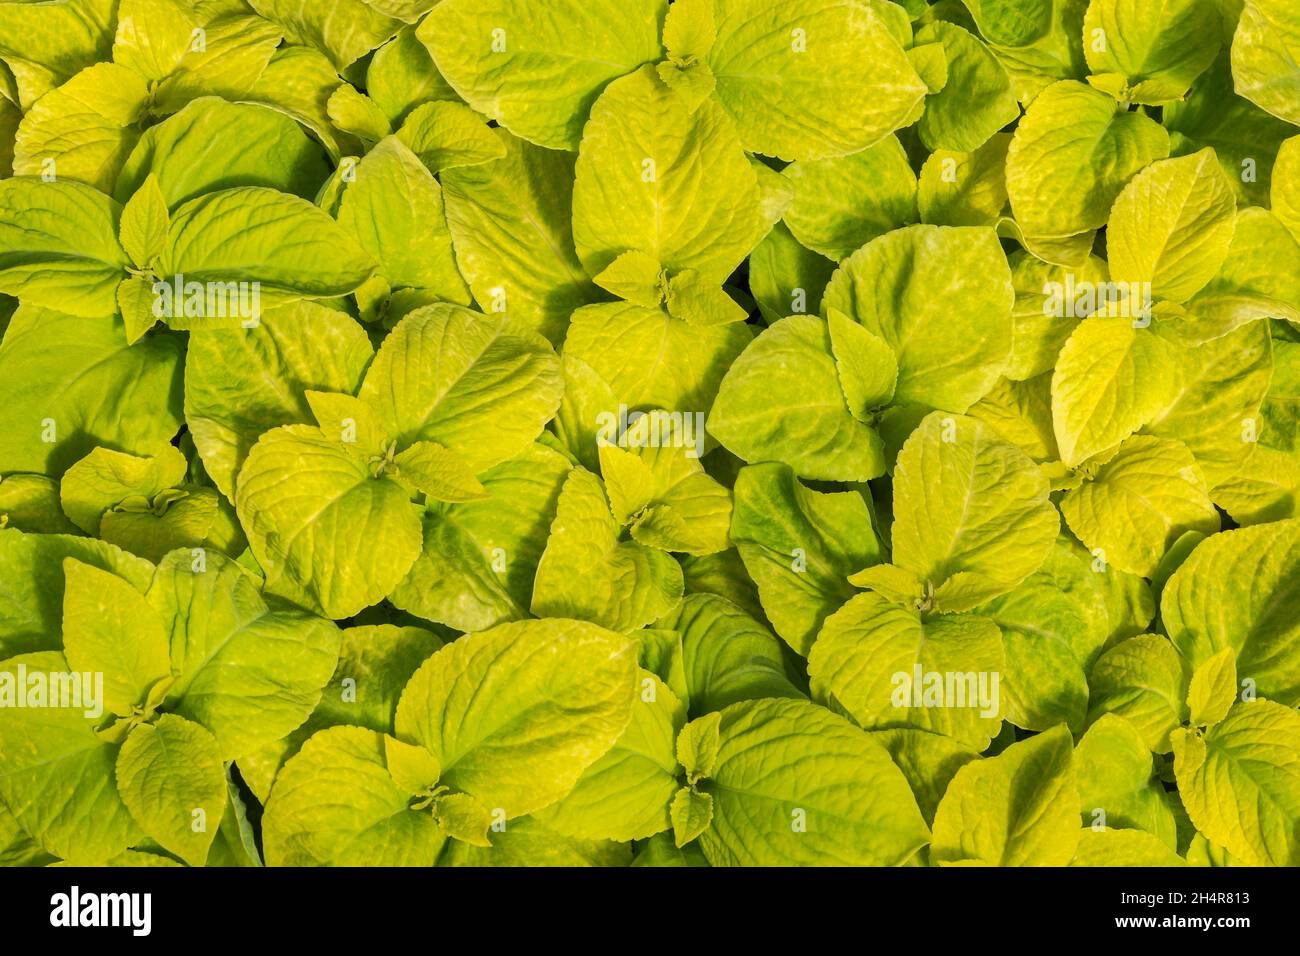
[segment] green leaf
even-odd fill
[[[13,315],[0,346],[0,379],[6,383],[5,401],[0,409],[0,457],[5,471],[19,471],[57,476],[99,445],[134,454],[153,454],[181,428],[181,342],[174,337],[152,336],[128,348],[121,324],[113,318],[79,318],[24,305]]]
[[[1181,349],[1173,360],[1181,369],[1179,389],[1173,401],[1144,428],[1144,432],[1182,442],[1192,453],[1211,490],[1254,462],[1257,445],[1251,439],[1258,428],[1261,407],[1277,374],[1274,370],[1274,349],[1282,346],[1271,341],[1267,322],[1252,323],[1211,341]],[[1270,430],[1266,423],[1263,429],[1266,435]]]
[[[673,747],[677,732],[686,721],[685,708],[671,689],[650,672],[641,669],[630,724],[610,750],[587,769],[569,794],[536,817],[557,832],[584,839],[612,839],[622,841],[647,838],[670,827],[669,808],[678,785],[678,764]]]
[[[895,564],[920,576],[932,590],[934,606],[942,611],[965,611],[1013,588],[1042,565],[1056,538],[1060,521],[1048,498],[1048,483],[1044,475],[1020,450],[998,438],[987,426],[971,418],[935,413],[927,417],[902,447],[895,470],[893,546]]]
[[[334,125],[342,131],[359,139],[368,149],[391,133],[391,127],[387,118],[376,104],[365,95],[358,92],[351,85],[343,84],[331,95],[327,103],[327,112]]]
[[[1300,517],[1300,473],[1294,456],[1261,446],[1255,452],[1242,472],[1219,484],[1214,490],[1215,502],[1232,516],[1239,524],[1249,525]]]
[[[153,91],[152,108],[155,114],[165,114],[179,110],[194,99],[209,96],[220,96],[232,101],[246,98],[252,91],[275,54],[282,37],[281,31],[273,24],[254,16],[243,16],[247,9],[241,5],[229,11],[232,15],[219,17],[208,22],[199,35],[188,29],[182,39],[187,45],[175,71],[157,83]]]
[[[166,490],[153,499],[131,498],[104,515],[100,532],[105,540],[152,561],[159,561],[167,552],[179,548],[209,547],[230,555],[236,555],[246,549],[246,541],[232,507],[219,497],[215,489],[190,485]]]
[[[13,528],[30,533],[45,534],[78,534],[78,529],[63,512],[60,504],[58,483],[44,476],[17,474],[0,479],[0,527]]]
[[[64,655],[73,671],[102,674],[104,683],[102,704],[111,714],[130,716],[134,707],[144,704],[156,684],[172,677],[168,638],[163,620],[141,592],[118,576],[72,558],[63,561],[65,580],[63,615]]]
[[[799,474],[808,478],[847,481],[863,481],[880,476],[885,470],[883,441],[873,428],[859,420],[863,409],[850,410],[840,378],[830,330],[825,322],[815,316],[791,316],[764,330],[732,365],[722,382],[708,421],[708,431],[730,451],[748,462],[780,461],[790,465]]]
[[[895,392],[897,380],[897,360],[891,348],[885,341],[837,311],[831,309],[828,319],[832,350],[841,387],[850,411],[860,422],[870,422],[876,411],[889,403]]]
[[[1275,217],[1284,224],[1296,239],[1300,243],[1300,136],[1294,136],[1282,143],[1277,153],[1274,169],[1275,177],[1271,193],[1271,208]]]
[[[1300,864],[1300,715],[1290,708],[1267,700],[1235,705],[1224,719],[1202,735],[1197,731],[1177,730],[1172,738],[1179,791],[1194,826],[1208,838],[1248,864],[1259,866],[1294,866]]]
[[[1016,129],[1007,158],[1006,178],[1011,207],[1032,254],[1063,265],[1082,264],[1091,246],[1090,233],[1105,224],[1113,202],[1130,178],[1152,161],[1169,155],[1169,140],[1166,131],[1144,115],[1122,110],[1112,97],[1071,80],[1051,85],[1036,97]],[[1063,255],[1058,244],[1082,236],[1087,240]]]
[[[99,63],[81,72],[34,103],[18,126],[14,147],[14,175],[50,178],[56,175],[60,181],[83,183],[103,192],[110,192],[119,170],[140,137],[139,123],[144,117],[150,94],[139,74],[112,63]]]
[[[459,102],[436,102],[422,104],[414,109],[397,132],[397,137],[415,153],[432,173],[441,174],[453,169],[484,164],[503,158],[506,154],[506,147],[500,136],[509,136],[504,131],[499,135],[483,121],[483,117]]]
[[[1154,634],[1143,634],[1120,642],[1103,654],[1092,668],[1089,677],[1090,699],[1088,721],[1093,723],[1105,714],[1117,714],[1126,718],[1139,732],[1148,748],[1157,753],[1169,753],[1169,734],[1184,723],[1187,715],[1186,698],[1191,673],[1188,665],[1168,639]]]
[[[202,24],[199,11],[185,8],[195,6],[181,3],[176,0],[122,0],[118,8],[118,27],[113,42],[113,61],[133,71],[148,81],[159,81],[175,71],[191,43],[191,29]]]
[[[1122,0],[1091,0],[1084,23],[1085,52],[1092,75],[1088,82],[1126,102],[1160,104],[1180,99],[1214,60],[1220,48],[1220,38],[1216,30],[1206,28],[1206,23],[1216,17],[1219,5],[1211,0],[1178,0],[1158,5]]]
[[[916,220],[917,179],[896,136],[889,136],[871,148],[843,157],[792,163],[782,173],[793,185],[794,201],[783,217],[786,225],[801,244],[838,262],[869,241]]]
[[[637,853],[630,865],[634,867],[705,867],[710,866],[699,848],[698,843],[692,843],[680,848],[676,846],[674,837],[668,833],[662,833],[638,845]]]
[[[117,239],[120,208],[113,200],[88,186],[73,182],[19,178],[0,181],[0,291],[21,298],[26,305],[51,308],[79,316],[102,316],[116,313],[116,285],[125,277],[128,260]]]
[[[1291,706],[1300,703],[1300,663],[1293,651],[1300,634],[1300,616],[1294,612],[1297,596],[1294,584],[1300,553],[1300,521],[1289,520],[1223,532],[1205,539],[1170,579],[1162,596],[1161,614],[1170,639],[1193,666],[1201,667],[1225,647],[1235,650],[1237,675],[1251,680],[1260,694]]]
[[[308,389],[303,392],[322,435],[355,448],[349,449],[365,459],[384,455],[392,441],[391,429],[376,409],[350,394],[325,392]]]
[[[706,63],[695,62],[685,65],[673,61],[660,63],[656,67],[656,71],[665,84],[682,99],[689,109],[693,111],[708,99],[716,88],[716,79]]]
[[[1169,853],[1176,847],[1177,828],[1169,794],[1156,774],[1152,754],[1138,729],[1130,722],[1115,714],[1107,714],[1098,719],[1079,740],[1075,753],[1075,765],[1083,824],[1091,829],[1085,832],[1124,832],[1129,828],[1144,831],[1159,841]]]
[[[733,295],[713,284],[694,270],[686,270],[671,278],[667,286],[665,297],[665,308],[673,315],[695,327],[706,327],[745,322],[748,317],[747,308],[736,301]]]
[[[395,35],[402,25],[400,21],[387,16],[374,5],[358,0],[341,0],[329,7],[301,0],[249,0],[249,4],[260,15],[282,27],[289,41],[315,47],[326,54],[337,70],[342,71],[354,62]]]
[[[147,598],[170,626],[172,668],[178,679],[168,690],[164,709],[205,726],[217,739],[223,760],[236,758],[292,731],[312,712],[337,662],[340,635],[332,623],[294,608],[268,602],[258,593],[254,580],[239,565],[211,551],[200,565],[190,553],[178,550],[163,559]]]
[[[305,722],[288,736],[239,757],[239,772],[256,797],[265,804],[280,768],[317,730],[340,725],[360,726],[391,735],[397,702],[409,677],[443,642],[431,633],[420,628],[384,624],[348,628],[342,632],[338,664],[315,709]]]
[[[992,620],[968,615],[946,615],[924,618],[912,609],[900,607],[873,593],[858,594],[825,621],[808,658],[813,698],[845,713],[866,730],[908,726],[943,733],[981,752],[1000,729],[1003,716],[998,682],[1004,662],[1002,635]]]
[[[773,463],[744,467],[736,481],[732,537],[750,577],[756,582],[763,609],[779,636],[801,655],[806,656],[824,620],[856,592],[847,580],[850,574],[881,561],[882,549],[867,502],[857,491],[822,493],[804,486],[789,467]]]
[[[846,0],[796,0],[776,8],[761,0],[714,0],[717,35],[706,60],[716,79],[715,97],[733,119],[746,150],[787,160],[814,160],[857,153],[917,119],[927,90],[875,4],[865,5]]]
[[[566,478],[544,553],[539,560],[530,610],[539,617],[579,618],[622,632],[644,626],[670,612],[680,600],[683,586],[680,568],[669,554],[636,542],[620,540],[620,526],[613,514],[599,478],[577,467]]]
[[[1010,365],[1006,373],[1009,379],[1023,381],[1052,371],[1058,361],[1059,354],[1075,328],[1098,309],[1097,293],[1109,279],[1107,262],[1092,255],[1081,265],[1069,267],[1056,266],[1020,250],[1010,257],[1016,298],[1013,314],[1013,341]]]
[[[625,867],[632,861],[630,844],[601,840],[588,840],[563,835],[528,817],[506,825],[495,823],[491,837],[493,844],[491,849],[478,848],[458,841],[451,842],[439,860],[438,866],[460,867]]]
[[[766,322],[771,324],[788,315],[808,313],[815,314],[819,312],[822,293],[835,269],[835,263],[804,247],[794,239],[787,226],[779,222],[749,255],[750,289]]]
[[[74,864],[101,865],[141,839],[143,835],[123,803],[115,784],[114,767],[119,748],[104,742],[93,732],[98,716],[88,716],[78,707],[5,707],[5,719],[0,722],[0,744],[6,757],[0,777],[0,797],[23,830],[32,835],[45,851]],[[21,676],[28,681],[37,673],[50,682],[70,673],[62,655],[56,652],[14,656],[0,663],[0,686],[13,693]]]
[[[804,698],[786,662],[779,639],[766,627],[726,598],[715,594],[695,593],[686,596],[678,608],[659,622],[659,626],[671,628],[680,635],[683,673],[689,696],[691,713],[696,716],[719,710],[739,701],[766,698]]]
[[[1165,553],[1188,530],[1210,535],[1219,530],[1219,517],[1210,498],[1204,478],[1189,451],[1179,442],[1147,436],[1136,436],[1124,442],[1115,455],[1101,464],[1094,477],[1067,494],[1059,506],[1070,528],[1088,548],[1122,571],[1151,577]]]
[[[945,49],[941,42],[929,42],[904,49],[909,61],[925,84],[930,94],[935,94],[942,90],[949,80],[948,71],[949,66]]]
[[[697,457],[697,448],[639,444],[640,435],[672,427],[665,413],[653,411],[638,423],[650,423],[647,432],[638,432],[635,426],[625,438],[632,451],[613,445],[602,445],[598,452],[615,519],[622,526],[629,526],[633,540],[666,551],[700,554],[716,553],[728,548],[732,511],[731,492],[708,475]]]
[[[1055,0],[1051,4],[1028,0],[963,0],[983,36],[1011,76],[1017,99],[1029,103],[1058,78],[1081,78],[1087,71],[1083,47],[1083,24],[1085,4],[1076,0]]]
[[[404,318],[383,343],[367,373],[358,395],[394,426],[399,450],[417,441],[435,441],[461,456],[475,475],[512,457],[531,445],[558,408],[562,392],[561,366],[551,346],[540,336],[505,316],[489,317],[455,305],[441,303],[416,310]]]
[[[395,476],[433,500],[452,502],[463,502],[485,498],[487,493],[461,457],[435,442],[416,442],[394,458]]]
[[[591,106],[607,83],[661,57],[659,37],[667,5],[663,0],[634,0],[616,7],[607,0],[594,5],[573,0],[561,0],[543,11],[519,0],[443,0],[417,29],[417,36],[429,48],[443,76],[466,102],[523,139],[551,149],[576,149]]]
[[[1072,743],[1068,730],[1063,726],[1009,746],[1001,755],[967,764],[954,777],[935,815],[931,860],[941,865],[1028,866],[1065,866],[1073,857],[1079,840],[1078,805]]]
[[[636,671],[635,644],[596,625],[576,621],[550,620],[507,623],[457,640],[433,655],[410,679],[396,712],[397,736],[426,746],[443,768],[441,784],[475,796],[483,806],[509,820],[545,808],[570,791],[586,769],[612,748],[631,718]]]
[[[648,253],[635,250],[630,250],[621,254],[592,280],[603,289],[631,302],[653,309],[663,304],[666,296],[666,274],[662,271],[656,258]]]
[[[928,831],[903,776],[880,744],[842,718],[806,702],[787,700],[760,700],[734,704],[722,711],[716,765],[696,789],[712,798],[713,822],[700,836],[701,849],[713,866],[757,865],[896,865],[906,862],[928,840]]]
[[[1165,844],[1151,834],[1138,830],[1125,829],[1096,831],[1087,828],[1080,833],[1078,846],[1074,857],[1070,862],[1070,867],[1182,867],[1188,864]]]
[[[717,37],[717,29],[712,0],[684,0],[671,6],[664,21],[663,40],[669,56],[674,63],[688,63],[707,56]]]
[[[166,849],[195,866],[204,865],[226,806],[227,787],[217,739],[199,724],[171,714],[163,714],[156,724],[142,724],[133,730],[119,752],[114,773],[122,799],[144,831]]]
[[[653,68],[648,67],[610,84],[593,107],[577,159],[573,201],[573,233],[578,255],[590,275],[597,275],[629,248],[653,256],[670,275],[689,268],[712,282],[722,283],[767,231],[760,211],[757,178],[724,112],[711,100],[692,113],[682,100],[660,81]]]
[[[1064,722],[1076,734],[1084,727],[1088,704],[1088,672],[1110,636],[1104,579],[1066,539],[1059,539],[1042,566],[1011,591],[978,608],[977,613],[992,620],[1002,631],[1006,657],[1001,681],[1006,719],[1025,730],[1044,731]]]
[[[679,789],[672,801],[670,812],[675,845],[680,848],[696,839],[709,827],[713,817],[713,799],[709,794],[697,792],[687,788]]]
[[[576,358],[587,364],[612,389],[615,402],[631,409],[655,408],[701,414],[710,410],[724,375],[752,340],[752,333],[746,325],[694,326],[659,309],[649,309],[624,302],[587,306],[574,312],[564,348],[566,358]],[[597,411],[611,413],[618,411],[616,405],[602,405]],[[585,423],[593,432],[602,424],[595,420]]]
[[[89,64],[110,57],[117,6],[112,0],[74,0],[45,9],[22,3],[7,3],[0,10],[0,49],[7,61],[21,60],[58,78],[66,78]]]
[[[927,825],[932,827],[935,812],[953,777],[966,764],[979,759],[979,755],[961,743],[943,735],[913,728],[898,728],[872,732],[869,736],[884,746],[909,783]]]
[[[1052,462],[1060,457],[1052,427],[1051,392],[1051,374],[1046,373],[1025,381],[1000,380],[985,397],[971,407],[968,415],[987,424],[1004,439],[1020,448],[1024,453],[1037,462]]]
[[[1181,370],[1174,360],[1175,348],[1139,319],[1093,317],[1085,320],[1073,331],[1061,351],[1052,380],[1052,400],[1054,429],[1062,461],[1071,468],[1114,448],[1127,437],[1165,412],[1177,397]]]
[[[575,158],[568,154],[539,148],[502,130],[489,131],[502,149],[501,158],[445,171],[441,176],[448,226],[454,239],[458,265],[481,308],[496,312],[498,303],[515,319],[559,343],[572,311],[597,299],[596,291],[583,269],[573,245],[571,200]]]
[[[155,456],[139,457],[103,448],[96,448],[66,471],[61,479],[59,495],[62,507],[69,518],[88,534],[98,535],[104,514],[129,497],[140,496],[151,499],[164,490],[182,484],[188,465],[180,452],[170,445],[163,445]]]
[[[1195,727],[1209,727],[1224,719],[1237,698],[1236,655],[1232,647],[1225,647],[1195,669],[1189,687],[1188,705],[1191,725]]]
[[[280,772],[263,816],[263,835],[267,866],[432,866],[447,839],[430,812],[411,809],[412,792],[396,783],[388,767],[388,736],[358,727],[333,727],[314,735]]]
[[[259,437],[279,425],[310,424],[315,420],[305,394],[309,390],[354,394],[374,353],[363,328],[348,316],[305,301],[267,312],[256,327],[236,331],[198,330],[190,333],[185,372],[185,416],[207,473],[225,496],[232,497],[235,477]]]
[[[158,317],[154,313],[154,304],[157,299],[153,284],[144,276],[134,276],[123,281],[118,287],[117,296],[118,309],[122,317],[127,344],[134,345],[158,323]]]
[[[927,98],[918,129],[922,141],[930,150],[943,149],[969,152],[977,149],[999,130],[1018,119],[1020,112],[1006,71],[996,57],[979,38],[956,24],[935,20],[918,30],[915,39],[917,46],[936,42],[942,46],[947,66],[947,83]]]
[[[355,167],[355,181],[346,188],[338,215],[339,223],[357,238],[359,245],[379,262],[381,273],[393,288],[431,289],[443,298],[468,304],[469,298],[452,256],[452,238],[445,225],[441,188],[417,157],[397,137],[385,138]]]
[[[1218,275],[1209,282],[1188,305],[1204,329],[1203,338],[1212,338],[1229,333],[1241,325],[1267,317],[1278,317],[1300,322],[1300,247],[1300,243],[1274,215],[1263,209],[1250,208],[1238,211],[1235,231],[1228,255]]]
[[[451,793],[437,798],[433,806],[434,814],[440,828],[450,837],[469,845],[484,847],[490,847],[491,843],[486,834],[493,821],[487,810],[474,798],[467,794]]]
[[[265,434],[252,449],[239,474],[235,503],[254,555],[266,573],[270,592],[319,608],[332,618],[346,618],[387,597],[407,573],[420,551],[421,532],[418,514],[406,490],[390,478],[375,476],[370,465],[316,428],[296,425],[277,428]]]
[[[13,816],[7,809],[0,812],[0,858],[6,866],[39,866],[56,862],[55,858],[42,849],[31,836],[24,831]]]
[[[1184,99],[1167,104],[1162,109],[1162,122],[1170,132],[1171,155],[1187,155],[1207,146],[1212,147],[1240,202],[1247,205],[1266,205],[1272,176],[1273,157],[1282,141],[1294,133],[1294,127],[1264,111],[1236,93],[1229,53],[1225,47],[1212,67],[1196,81]],[[1237,24],[1235,11],[1228,32]]]
[[[561,358],[564,383],[564,395],[559,409],[550,427],[555,437],[556,448],[573,462],[594,472],[599,471],[598,448],[604,435],[618,434],[621,416],[613,411],[618,406],[609,383],[583,360],[567,352]],[[619,412],[627,411],[624,405]]]
[[[721,712],[711,712],[692,722],[681,729],[676,742],[676,756],[692,786],[701,779],[709,777],[716,771],[721,740],[720,736]]]
[[[413,26],[401,30],[394,39],[375,51],[366,72],[366,93],[384,112],[391,123],[396,124],[416,106],[430,100],[452,101],[458,97],[438,70],[427,48],[420,41]]]
[[[415,22],[422,18],[431,8],[437,4],[438,0],[367,0],[368,4],[378,11],[410,23]]]
[[[1299,9],[1295,0],[1247,0],[1233,38],[1231,50],[1233,72],[1238,93],[1270,113],[1294,125],[1300,122],[1300,68],[1297,64],[1295,49],[1300,42]]]
[[[1247,865],[1239,860],[1222,847],[1210,843],[1203,834],[1196,833],[1193,838],[1185,854],[1186,861],[1190,866],[1207,867],[1238,867]]]
[[[918,225],[897,230],[872,241],[843,261],[827,287],[821,311],[839,310],[888,343],[898,359],[898,379],[893,401],[963,412],[989,390],[1004,370],[1011,348],[1013,289],[1006,260],[993,229]]]
[[[683,705],[690,702],[690,689],[687,684],[683,661],[682,634],[663,625],[639,630],[636,635],[640,643],[640,665],[663,682]]]
[[[337,667],[316,708],[303,728],[345,724],[362,726],[391,734],[397,702],[408,679],[428,657],[444,643],[429,631],[420,628],[383,625],[351,627],[343,631]]]
[[[14,528],[0,528],[0,568],[7,586],[0,593],[0,654],[6,657],[27,652],[59,649],[61,645],[63,605],[65,583],[63,561],[69,557],[122,577],[141,592],[148,590],[154,570],[151,564],[101,541],[62,534],[26,534]]]
[[[1005,178],[1005,161],[1011,138],[1011,134],[995,133],[974,152],[935,150],[922,166],[918,181],[917,201],[920,221],[937,225],[960,226],[995,226],[1002,215],[1008,202]]]
[[[339,85],[338,70],[323,53],[306,46],[289,45],[278,48],[246,99],[282,113],[303,126],[318,138],[330,157],[336,161],[343,155],[357,155],[362,149],[360,142],[333,127],[327,113],[328,98]]]
[[[390,775],[395,783],[408,793],[417,794],[433,788],[438,782],[442,773],[441,767],[435,758],[422,747],[408,744],[391,737],[386,737],[383,741],[386,765]]]
[[[442,623],[461,631],[473,631],[527,616],[537,564],[544,549],[563,483],[572,466],[561,454],[536,444],[521,455],[482,474],[480,481],[488,497],[463,503],[431,505],[424,514],[424,549],[408,574],[389,597],[395,605],[421,617]]]
[[[193,101],[181,111],[145,131],[119,174],[113,196],[126,203],[143,185],[149,175],[155,176],[170,210],[205,193],[238,186],[262,186],[310,199],[328,173],[323,149],[292,119],[267,107],[250,103],[229,103],[211,96]],[[237,136],[241,148],[229,149],[229,142]]]
[[[1185,302],[1214,277],[1227,255],[1235,227],[1236,203],[1228,180],[1219,166],[1213,149],[1206,149],[1190,156],[1156,162],[1134,177],[1116,199],[1106,233],[1111,273],[1116,281],[1149,283],[1155,295],[1170,301]]]
[[[303,298],[323,298],[343,295],[359,287],[373,272],[375,262],[332,219],[304,200],[261,187],[238,187],[207,194],[180,206],[173,215],[167,247],[159,266],[164,276],[184,276],[185,282],[257,282],[268,306]]]

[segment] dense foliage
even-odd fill
[[[1300,865],[1300,0],[218,0],[0,1],[0,861],[123,865]]]

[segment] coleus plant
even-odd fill
[[[0,3],[0,862],[10,865],[1157,865],[1300,865],[1300,39],[1296,1],[824,0],[65,0]]]

